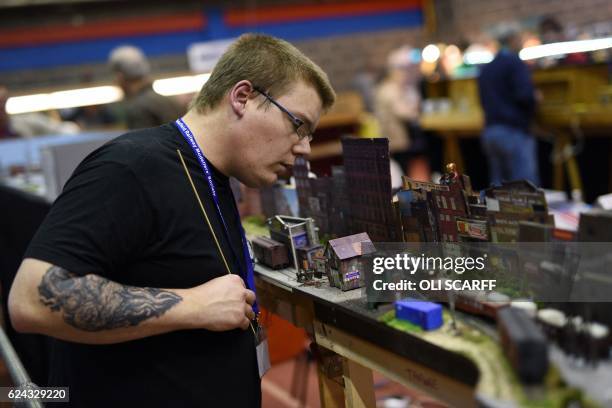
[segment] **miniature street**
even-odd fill
[[[476,395],[501,406],[554,407],[575,403],[585,407],[609,405],[609,393],[603,384],[610,381],[610,321],[604,305],[610,294],[606,267],[594,254],[608,256],[608,248],[597,246],[596,242],[608,242],[610,215],[598,211],[582,215],[578,231],[558,231],[548,210],[545,192],[526,180],[507,181],[478,193],[472,187],[470,178],[450,162],[439,183],[415,181],[404,176],[402,188],[391,198],[385,141],[347,140],[343,141],[344,167],[335,167],[331,177],[309,178],[308,162],[297,162],[294,171],[300,214],[278,215],[274,205],[263,212],[270,215],[265,225],[248,229],[253,241],[260,279],[289,291],[305,295],[319,306],[317,319],[326,322],[370,342],[431,368],[448,380],[469,383]],[[453,292],[457,329],[451,327],[450,311],[436,302],[444,299]],[[585,359],[599,368],[578,370],[569,360]],[[567,304],[569,299],[592,301],[586,306],[574,308]],[[421,279],[416,287],[406,278],[415,274]],[[478,375],[461,378],[461,370],[474,371]],[[275,194],[264,201],[269,204],[284,194]],[[556,344],[573,358],[554,351]],[[411,298],[417,288],[425,297]],[[381,326],[392,329],[373,335]],[[394,345],[410,343],[414,350]],[[447,395],[439,396],[444,400],[455,400]],[[442,259],[452,267],[442,267]],[[441,358],[454,363],[440,363]]]

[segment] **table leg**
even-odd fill
[[[314,344],[316,352],[317,360],[317,372],[318,378],[320,399],[322,408],[345,408],[345,394],[343,374],[343,360],[345,359],[332,351]]]
[[[376,407],[375,397],[373,389],[373,378],[371,370],[349,359],[344,359],[344,390],[346,406],[348,408]]]
[[[556,159],[553,165],[553,188],[556,190],[563,190],[565,186],[564,183],[565,179],[564,166],[565,163],[569,185],[571,191],[579,191],[582,195],[583,191],[583,187],[579,169],[575,156],[572,155],[565,159],[564,152],[570,145],[570,138],[564,131],[555,139],[554,154]]]

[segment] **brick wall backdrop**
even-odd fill
[[[298,42],[294,44],[327,72],[336,91],[350,90],[352,81],[359,72],[371,70],[378,72],[384,68],[387,56],[391,50],[407,44],[417,47],[423,43],[422,29],[412,29],[410,30],[397,30],[346,36],[342,36],[319,40]]]
[[[607,35],[612,35],[610,31],[612,24],[612,1],[605,0],[466,0],[442,0],[441,2],[450,4],[452,11],[451,21],[445,21],[455,28],[455,35],[462,35],[471,40],[477,40],[481,35],[482,31],[487,30],[498,24],[521,22],[525,25],[536,25],[542,16],[551,16],[555,18],[563,25],[566,30],[578,34],[582,32],[607,31]]]
[[[517,22],[534,27],[543,15],[555,16],[570,31],[579,33],[584,31],[612,35],[612,1],[608,0],[433,0],[436,8],[437,32],[429,35],[422,28],[385,31],[294,42],[297,46],[327,71],[335,87],[340,91],[349,89],[356,74],[367,69],[378,72],[384,68],[387,54],[393,49],[405,44],[421,47],[432,41],[458,42],[462,39],[473,41],[480,40],[497,25]],[[5,72],[2,81],[15,91],[62,84],[75,85],[91,81],[97,82],[111,79],[108,69],[103,63],[62,69],[47,70],[46,72],[35,71]],[[172,74],[188,69],[185,55],[177,55],[153,59],[152,63],[155,72]],[[199,2],[187,1],[183,3],[173,3],[172,8],[164,2],[171,12],[200,6]],[[279,4],[279,0],[248,1],[232,3],[258,7]],[[289,0],[290,4],[343,2],[338,0],[311,1]],[[126,13],[130,13],[130,2],[125,2],[122,6]],[[99,11],[89,13],[82,14],[93,19]],[[219,6],[228,5],[222,0],[217,0]]]
[[[612,1],[607,0],[435,0],[437,24],[437,33],[427,34],[424,29],[398,30],[341,37],[335,37],[323,40],[298,42],[297,46],[328,72],[336,89],[341,90],[350,89],[352,80],[358,72],[369,69],[380,70],[384,69],[387,54],[393,49],[405,44],[421,47],[432,41],[441,41],[456,43],[463,39],[470,41],[486,40],[498,25],[519,24],[525,28],[535,29],[542,16],[553,16],[571,33],[579,34],[585,32],[612,35]]]

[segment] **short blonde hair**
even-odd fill
[[[327,110],[332,106],[335,100],[335,93],[325,72],[317,65],[291,44],[283,40],[271,36],[259,34],[243,34],[235,41],[221,57],[215,66],[210,77],[190,106],[201,112],[215,108],[236,83],[242,80],[248,80],[255,86],[267,91],[272,95],[281,95],[289,89],[291,85],[300,80],[312,86],[321,98],[323,110]]]

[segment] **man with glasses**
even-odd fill
[[[254,89],[261,94],[282,111],[287,114],[291,121],[294,125],[296,133],[300,139],[307,139],[309,143],[312,141],[313,137],[311,130],[311,125],[305,122],[298,118],[276,101],[269,95],[258,87],[254,87]]]
[[[312,134],[323,111],[332,105],[336,96],[324,72],[289,43],[269,36],[248,34],[240,37],[221,58],[185,116],[170,124],[125,134],[92,153],[77,168],[30,245],[11,290],[9,302],[11,321],[18,331],[44,334],[54,338],[48,386],[70,386],[70,405],[92,407],[149,406],[214,407],[219,406],[254,407],[262,404],[256,351],[257,305],[249,256],[228,178],[234,177],[252,188],[271,184],[293,165],[296,156],[309,154]]]

